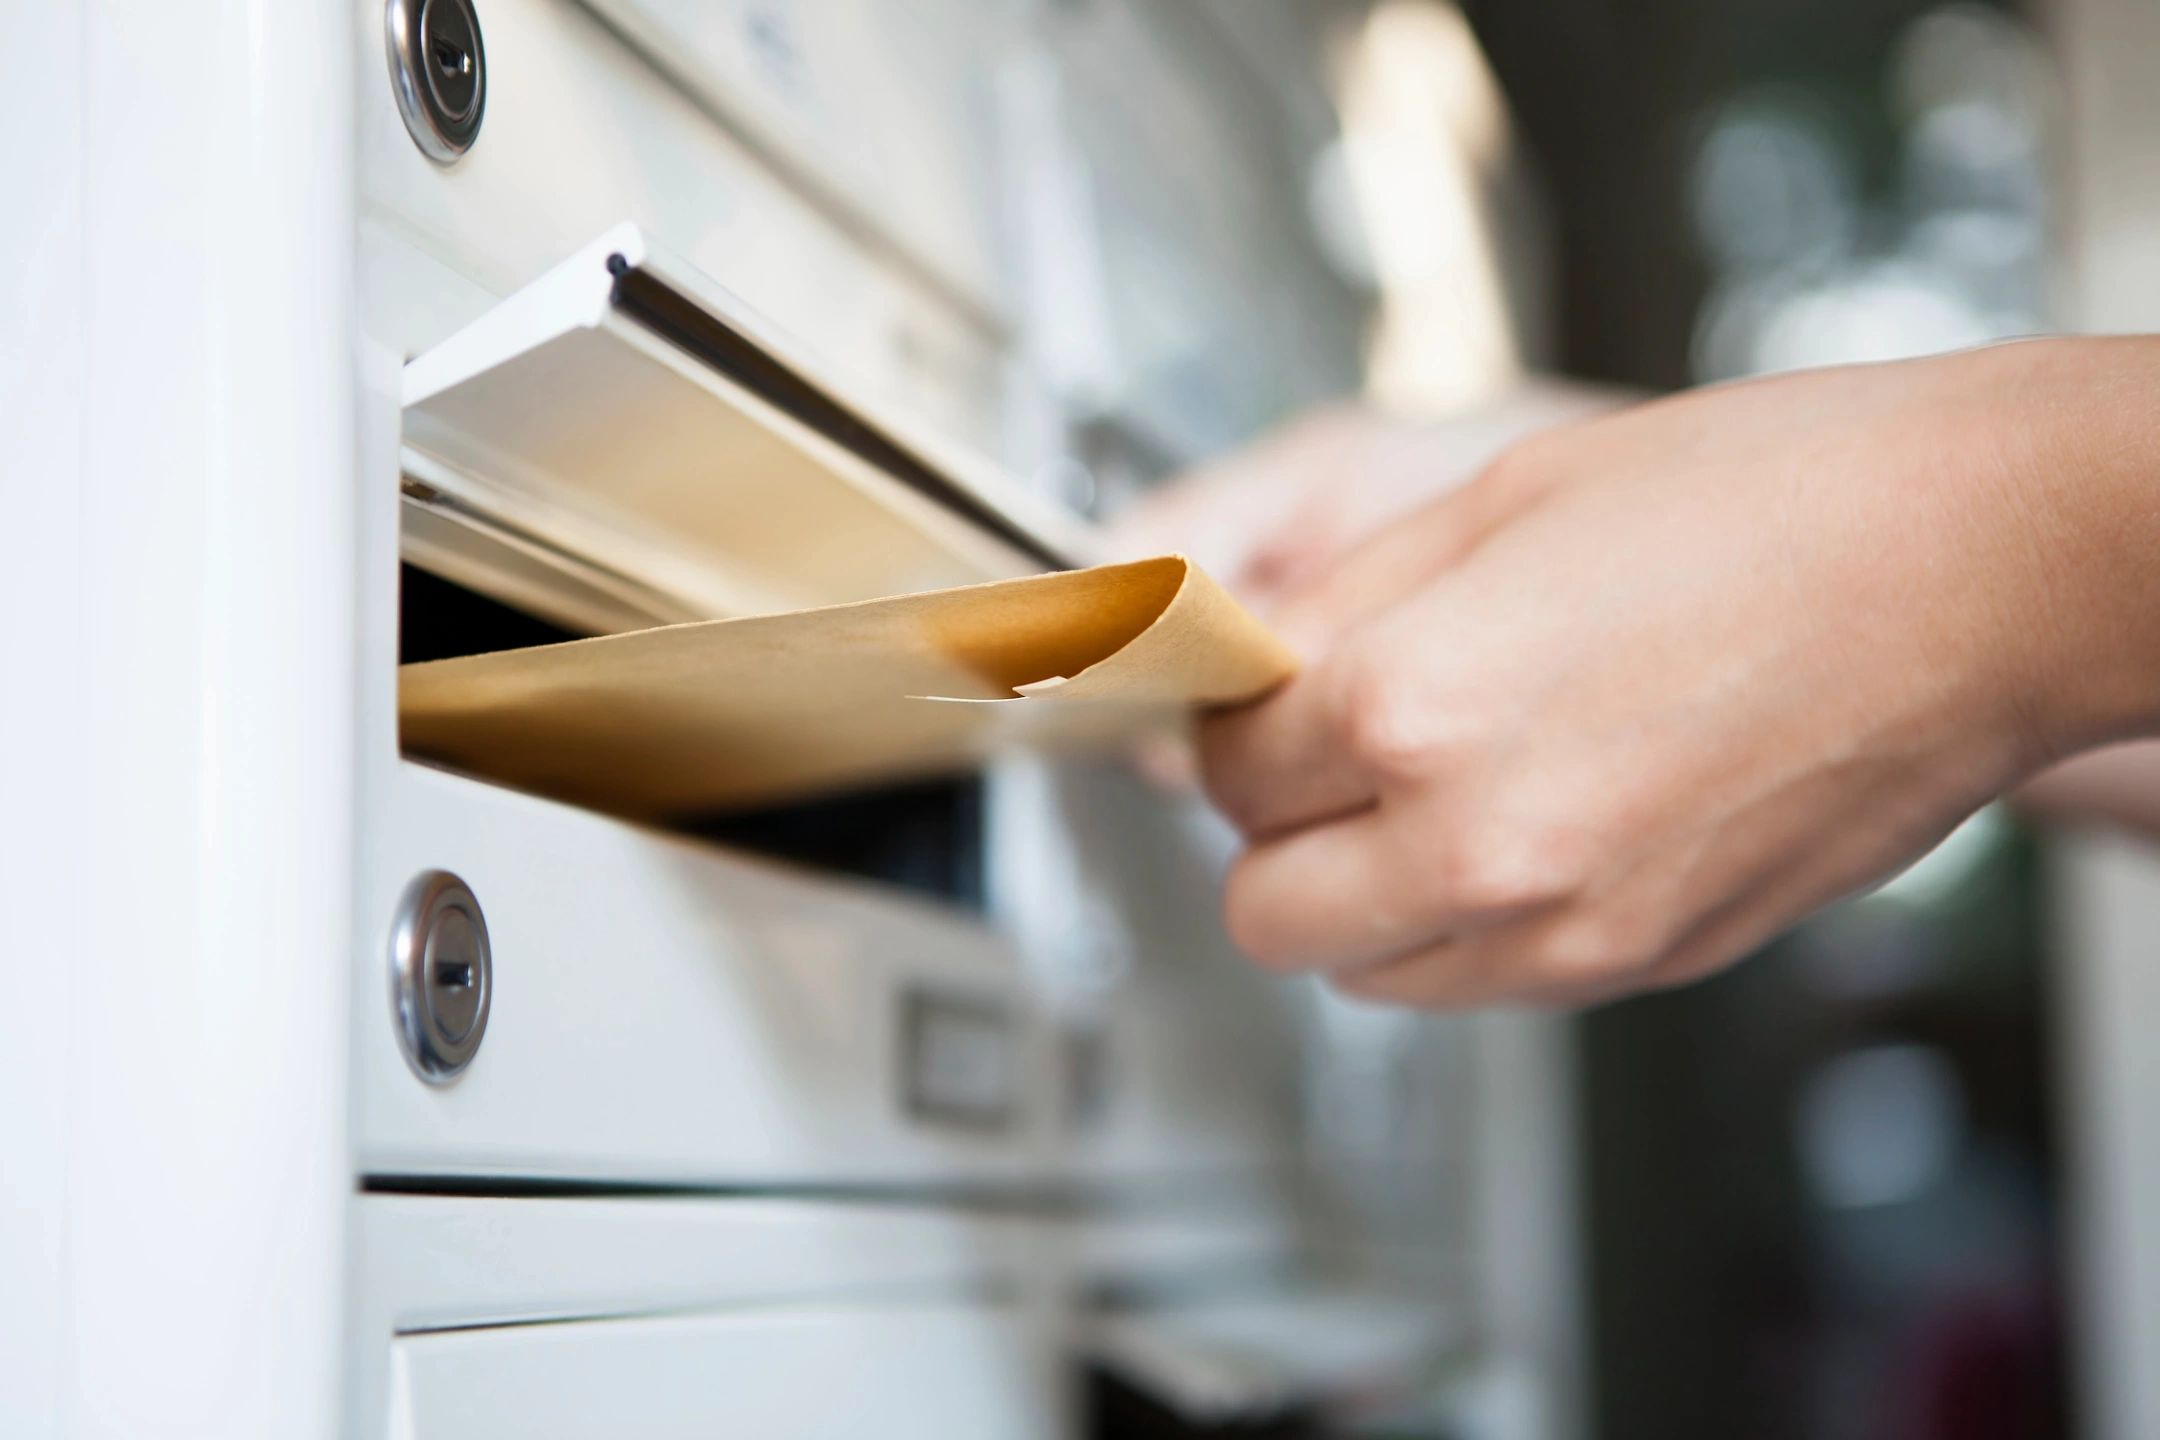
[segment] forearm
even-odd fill
[[[1208,791],[1251,841],[1225,891],[1230,931],[1263,964],[1327,971],[1361,997],[1441,1007],[1528,996],[1561,1003],[1708,974],[1818,906],[1876,881],[1936,842],[1974,809],[2067,754],[2160,728],[2160,339],[2033,341],[1905,363],[1804,372],[1677,396],[1518,445],[1469,486],[1374,536],[1278,609],[1284,631],[1306,635],[1313,664],[1262,706],[1211,718],[1201,736]]]
[[[2115,741],[2160,733],[2160,337],[2124,337],[2036,341],[1979,353],[1975,360],[2007,371],[1983,391],[1998,410],[1974,419],[1991,427],[2003,460],[1997,479],[2008,492],[2009,522],[1995,533],[2000,565],[1990,576],[1994,625],[2001,636],[2033,744],[2033,767]]]

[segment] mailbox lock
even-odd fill
[[[486,64],[479,23],[469,0],[385,0],[387,50],[393,88],[404,123],[418,147],[432,160],[448,165],[469,149],[477,136],[486,103]]]
[[[390,973],[393,1016],[404,1055],[418,1077],[432,1084],[448,1083],[464,1070],[476,1053],[487,1025],[492,989],[490,948],[485,921],[476,898],[462,880],[446,871],[430,870],[415,877],[401,897],[390,939]]]

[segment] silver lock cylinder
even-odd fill
[[[485,109],[487,82],[485,56],[479,23],[469,0],[386,0],[385,21],[390,75],[399,110],[415,143],[430,159],[446,165],[465,153],[475,141]]]
[[[432,1084],[448,1083],[464,1070],[476,1054],[487,1025],[492,991],[491,954],[484,916],[471,890],[456,875],[433,869],[416,876],[401,896],[390,939],[390,974],[393,1017],[404,1056],[418,1077]]]

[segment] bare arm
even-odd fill
[[[1815,371],[1685,394],[1517,444],[1469,485],[1404,517],[1297,585],[1274,615],[1313,663],[1267,702],[1207,722],[1201,747],[1208,792],[1249,839],[1225,895],[1231,933],[1265,965],[1318,972],[1365,998],[1434,1007],[1525,1000],[1562,1004],[1687,980],[1720,968],[1815,908],[1903,866],[1981,804],[2086,748],[2160,732],[2160,504],[2160,339],[2035,341],[1898,364]]]

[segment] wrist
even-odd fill
[[[2160,337],[2050,339],[2002,346],[1965,357],[1990,373],[1975,392],[1985,400],[1983,471],[1995,480],[1980,491],[1994,510],[1995,534],[1981,578],[1995,631],[2002,639],[2002,680],[2023,770],[2110,740],[2160,732]]]

